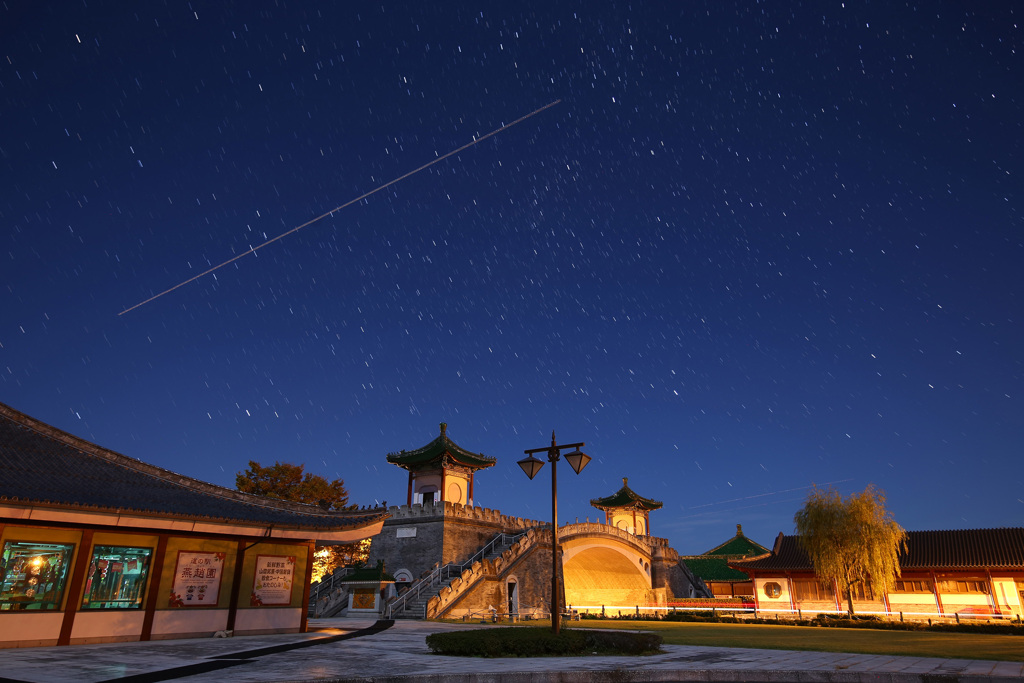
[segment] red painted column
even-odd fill
[[[140,641],[150,641],[156,608],[161,595],[160,590],[164,562],[169,538],[167,534],[160,534],[150,570],[149,584],[144,617]]]
[[[237,543],[234,563],[233,582],[230,595],[227,620],[226,629],[230,631],[234,631],[241,592],[241,585],[242,573],[247,542],[246,540],[239,540]]]
[[[301,612],[300,632],[305,633],[308,628],[308,609],[311,586],[311,580],[313,569],[315,549],[315,541],[309,541],[307,545],[307,565],[304,573]]]
[[[78,605],[81,601],[87,573],[89,568],[92,552],[92,541],[94,532],[91,528],[83,531],[79,549],[72,575],[65,599],[65,609],[57,645],[69,645],[75,617]]]
[[[935,598],[937,611],[939,616],[944,616],[944,610],[939,591],[938,580],[935,572],[932,570],[931,575],[933,587],[933,591]]]
[[[757,587],[756,572],[751,572],[749,575],[752,583],[753,589],[754,608],[755,618],[757,617],[757,613],[759,609],[759,593]]]

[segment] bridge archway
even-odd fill
[[[562,560],[566,605],[599,609],[603,606],[631,606],[645,604],[657,599],[652,590],[650,549],[641,538],[606,525],[586,525],[603,527],[601,529],[577,528],[585,525],[568,525],[561,534]]]

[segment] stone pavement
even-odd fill
[[[457,630],[489,626],[400,621],[390,628],[363,619],[311,620],[309,633],[217,639],[212,638],[79,646],[0,650],[0,683],[96,683],[104,680],[125,683],[273,682],[344,681],[371,683],[515,683],[645,681],[765,681],[933,683],[951,681],[1024,681],[1024,663],[970,660],[665,645],[663,654],[641,657],[571,657],[487,659],[444,657],[431,654],[423,641],[427,634],[441,630]]]

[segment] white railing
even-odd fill
[[[391,618],[396,614],[408,608],[408,604],[417,598],[427,589],[440,584],[449,579],[459,577],[465,568],[472,566],[476,561],[481,561],[497,547],[511,545],[527,534],[523,532],[518,534],[511,534],[499,533],[482,548],[464,562],[460,564],[449,564],[437,567],[427,576],[413,583],[408,590],[396,599],[388,604],[385,610],[385,618]]]
[[[347,576],[355,571],[353,568],[344,568],[335,571],[328,577],[323,577],[320,582],[311,587],[310,594],[310,604],[316,604],[323,596],[328,595],[332,592],[343,577]]]
[[[315,617],[322,613],[319,609],[319,601],[326,597],[329,597],[340,584],[342,579],[356,570],[350,567],[335,570],[329,577],[325,577],[318,583],[309,588],[309,604],[313,606],[313,616]]]
[[[385,618],[393,618],[394,614],[407,608],[408,603],[421,595],[423,591],[448,579],[458,577],[463,572],[463,565],[447,564],[447,565],[435,567],[429,575],[420,579],[411,585],[407,591],[386,606],[385,613]]]
[[[475,561],[482,560],[497,546],[510,546],[527,534],[523,532],[515,535],[510,534],[500,533],[483,547],[463,563],[463,566],[471,566]]]
[[[712,606],[651,604],[645,605],[592,605],[572,604],[570,608],[584,613],[603,614],[607,616],[655,614],[667,614],[675,612],[707,612],[713,614],[745,615],[756,618],[773,618],[794,619],[811,618],[818,615],[831,615],[844,618],[848,612],[840,610],[765,607],[718,605]],[[887,611],[871,610],[857,610],[854,616],[873,616],[891,620],[895,619],[904,620],[949,622],[998,620],[1021,623],[1024,619],[1020,615],[994,612],[986,613],[963,612],[941,613],[934,611],[917,612],[894,610]]]

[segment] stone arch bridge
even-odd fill
[[[550,524],[502,515],[496,511],[441,502],[431,505],[396,506],[370,551],[370,563],[383,558],[390,574],[418,577],[403,588],[401,594],[389,604],[390,616],[420,618],[496,615],[547,615],[550,603],[551,539]],[[666,539],[639,535],[600,522],[578,522],[559,526],[564,606],[601,611],[602,607],[664,604],[674,597],[692,597],[699,585]],[[444,562],[435,562],[433,567],[419,567],[414,564],[439,546]]]

